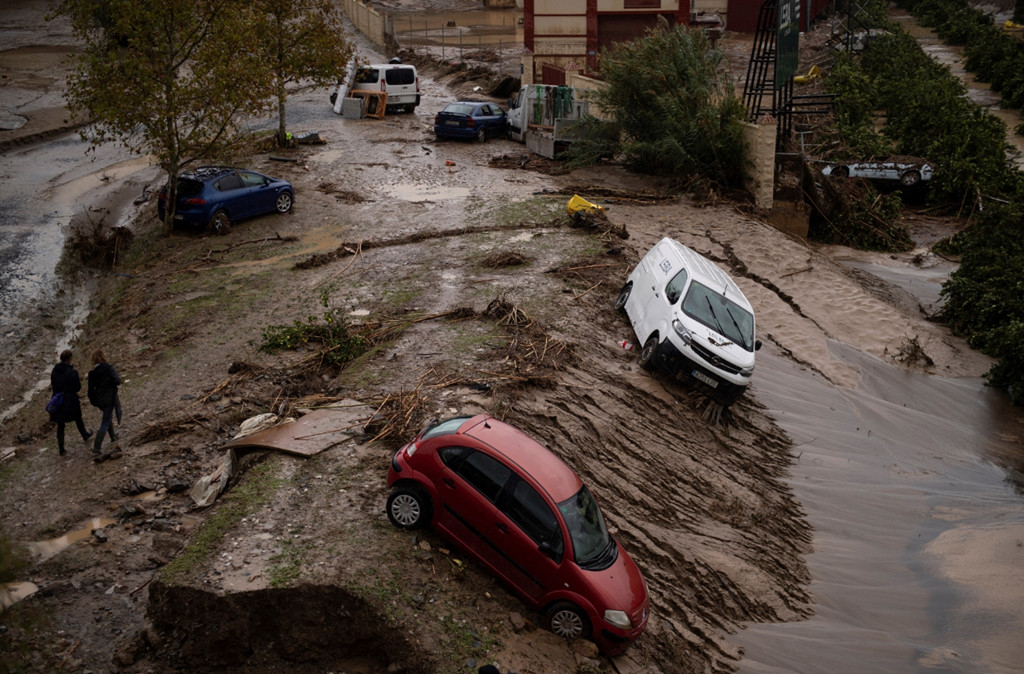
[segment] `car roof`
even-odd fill
[[[722,292],[737,304],[753,313],[752,307],[732,278],[712,261],[690,248],[666,236],[656,245],[665,246],[679,257],[693,279],[715,290]]]
[[[475,439],[487,445],[509,462],[518,466],[522,472],[532,477],[550,496],[557,504],[575,495],[583,485],[582,481],[571,468],[554,453],[520,430],[506,423],[482,413],[470,419],[461,426],[458,433]]]

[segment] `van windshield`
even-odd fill
[[[749,351],[754,350],[754,319],[751,313],[724,295],[694,280],[682,301],[682,308],[685,314],[710,328]]]

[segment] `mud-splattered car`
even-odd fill
[[[429,426],[394,455],[388,474],[389,495],[385,509],[393,525],[410,530],[429,525],[462,548],[547,618],[551,631],[567,639],[591,638],[605,655],[621,654],[644,630],[648,621],[649,599],[646,583],[635,563],[611,535],[596,501],[576,473],[552,452],[521,431],[486,414],[451,418]]]
[[[823,175],[841,179],[850,178],[861,178],[889,182],[896,182],[905,187],[912,187],[923,181],[928,181],[932,179],[934,171],[933,167],[925,160],[912,157],[892,157],[885,160],[842,163],[833,163],[822,170]]]

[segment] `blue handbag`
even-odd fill
[[[53,395],[45,408],[46,412],[52,415],[57,413],[61,407],[63,402],[64,394],[63,392],[58,392]]]

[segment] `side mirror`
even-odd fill
[[[754,350],[756,351],[761,349],[762,345],[762,341],[760,339],[756,339],[758,340],[755,340]]]
[[[549,542],[546,541],[539,544],[538,547],[539,552],[552,559],[556,559],[555,558],[554,552]]]

